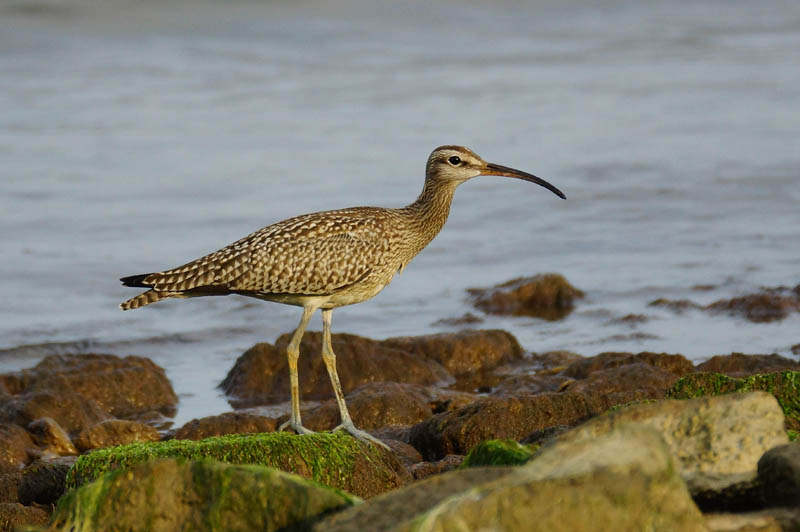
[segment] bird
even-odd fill
[[[537,184],[566,200],[565,194],[547,181],[529,173],[485,161],[473,151],[463,146],[446,145],[435,148],[428,158],[423,189],[416,201],[402,208],[356,207],[301,215],[269,225],[219,250],[177,267],[159,272],[128,276],[120,279],[124,286],[148,289],[119,305],[121,310],[131,310],[165,299],[237,294],[263,300],[302,307],[302,317],[286,348],[291,390],[291,410],[289,418],[278,430],[290,429],[300,435],[314,433],[302,425],[300,407],[297,365],[301,340],[311,317],[319,309],[322,315],[323,339],[321,354],[329,376],[340,413],[341,423],[334,430],[344,430],[359,440],[387,448],[384,443],[354,425],[347,408],[336,368],[336,357],[331,344],[331,321],[333,308],[367,301],[385,288],[442,229],[448,217],[455,189],[462,183],[479,176],[499,176],[519,179]]]

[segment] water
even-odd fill
[[[566,321],[550,323],[528,318],[488,317],[480,326],[508,329],[532,352],[566,348],[588,356],[607,350],[679,352],[696,361],[731,351],[790,354],[790,345],[800,343],[800,314],[769,325],[695,311],[680,315],[646,306],[655,297],[689,298],[703,304],[770,286],[797,284],[800,267],[800,3],[772,1],[545,2],[531,3],[447,2],[251,3],[18,0],[0,5],[0,287],[0,372],[30,366],[48,353],[91,351],[146,355],[165,368],[182,400],[176,423],[230,409],[215,387],[242,352],[257,341],[271,341],[297,324],[299,309],[234,297],[168,301],[133,312],[118,312],[117,303],[137,293],[118,284],[118,277],[175,266],[229,243],[262,226],[296,214],[355,205],[401,206],[413,200],[421,188],[425,158],[437,144],[465,144],[489,160],[541,175],[566,192],[568,202],[528,183],[486,176],[459,188],[447,227],[393,284],[372,301],[335,311],[334,330],[381,338],[458,329],[434,323],[470,311],[465,290],[540,272],[559,271],[589,296]],[[635,326],[612,322],[631,312],[652,318]]]

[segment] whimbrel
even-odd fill
[[[371,435],[356,428],[348,412],[336,369],[336,359],[331,343],[331,318],[333,308],[365,301],[378,294],[439,232],[447,220],[454,192],[458,185],[472,178],[483,175],[512,177],[539,184],[564,199],[566,195],[545,180],[524,172],[485,161],[469,149],[459,146],[441,146],[433,151],[428,159],[423,190],[416,201],[403,208],[359,207],[302,215],[267,226],[224,248],[181,266],[166,271],[131,276],[120,279],[125,286],[149,289],[120,305],[121,310],[134,309],[163,299],[235,294],[302,307],[302,318],[287,347],[291,392],[291,417],[280,429],[291,428],[299,434],[312,433],[301,424],[297,365],[300,343],[310,318],[317,309],[321,309],[323,324],[322,356],[330,378],[341,415],[341,424],[334,430],[343,429],[359,439],[386,446]]]

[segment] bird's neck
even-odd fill
[[[417,238],[413,244],[415,254],[425,247],[440,231],[447,220],[454,192],[459,182],[430,179],[426,179],[423,190],[417,200],[401,210],[408,216],[409,227]]]

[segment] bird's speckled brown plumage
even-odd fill
[[[428,160],[423,191],[415,202],[403,208],[360,207],[302,215],[267,226],[228,246],[182,266],[161,272],[128,277],[121,279],[126,286],[145,287],[149,290],[121,304],[121,310],[133,309],[167,298],[237,294],[304,307],[303,318],[287,349],[292,385],[292,411],[289,426],[301,433],[309,432],[300,424],[299,395],[297,388],[297,361],[300,340],[311,315],[318,308],[323,310],[324,345],[322,355],[328,369],[342,416],[342,428],[359,438],[378,443],[373,437],[355,428],[347,412],[335,367],[335,359],[330,342],[330,309],[363,301],[376,295],[437,235],[447,220],[454,191],[459,184],[478,175],[495,175],[519,178],[537,183],[564,197],[554,186],[532,175],[484,161],[470,150],[459,146],[442,146],[433,151]]]

